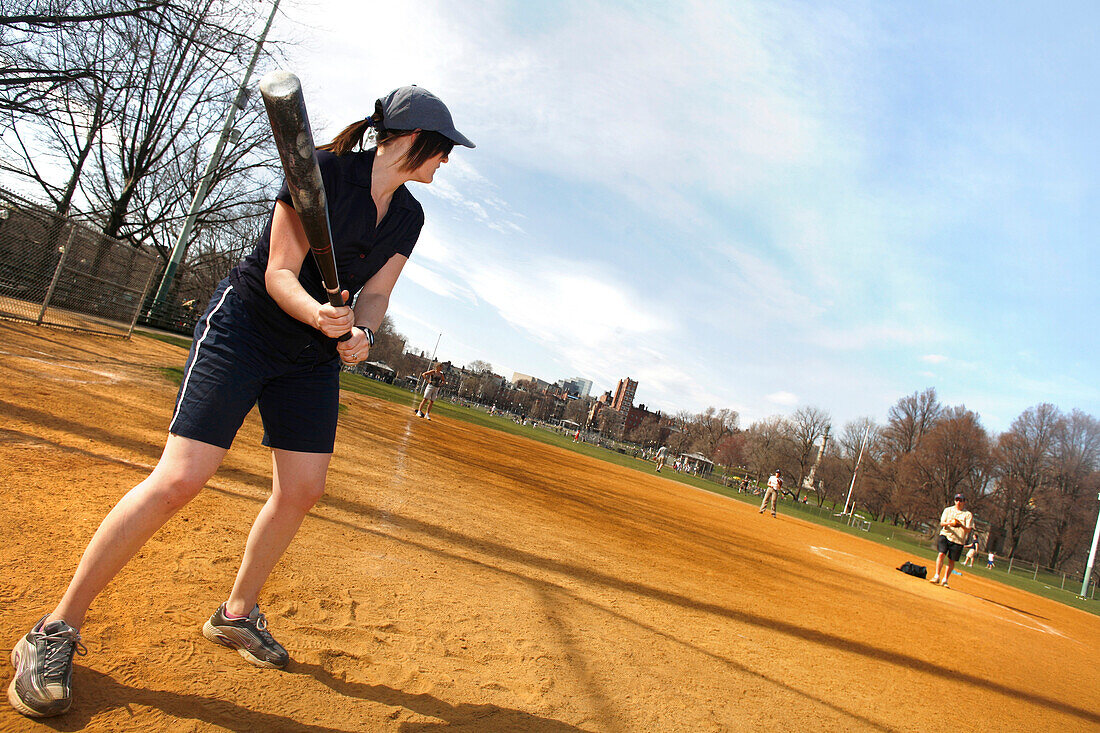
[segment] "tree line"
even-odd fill
[[[1025,409],[999,436],[990,433],[971,409],[941,404],[932,388],[899,399],[890,409],[885,424],[879,425],[866,418],[848,423],[830,439],[811,486],[802,486],[823,433],[829,416],[811,407],[757,422],[744,431],[743,466],[760,477],[777,469],[792,479],[795,495],[808,494],[821,506],[825,501],[843,502],[852,488],[853,504],[873,518],[909,528],[934,532],[936,519],[957,493],[965,494],[980,526],[986,546],[998,552],[1067,571],[1083,567],[1096,520],[1100,487],[1100,420],[1077,409],[1066,413],[1048,402]],[[851,483],[859,459],[857,482]]]

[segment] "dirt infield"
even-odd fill
[[[405,407],[347,393],[328,489],[265,588],[261,602],[293,661],[286,672],[255,669],[201,637],[200,625],[228,592],[251,520],[269,491],[270,461],[253,414],[212,485],[161,530],[94,605],[83,631],[89,654],[77,660],[73,710],[43,724],[0,709],[0,730],[347,731],[647,731],[790,730],[1032,731],[1100,729],[1100,618],[975,576],[956,577],[947,591],[894,570],[906,557],[891,549],[787,517],[762,516],[744,504],[533,442],[447,419],[419,420]],[[161,368],[182,366],[183,350],[143,338],[127,341],[0,322],[0,640],[3,662],[17,638],[56,600],[99,520],[122,494],[143,477],[158,457],[176,390]]]

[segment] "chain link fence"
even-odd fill
[[[116,240],[0,188],[0,317],[28,321],[39,324],[104,334],[129,337],[158,265],[158,259],[155,255]]]

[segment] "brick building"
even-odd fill
[[[625,413],[629,411],[633,404],[633,400],[639,383],[629,378],[624,378],[619,380],[611,406],[614,410]]]

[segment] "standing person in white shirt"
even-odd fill
[[[658,450],[655,457],[656,465],[656,472],[659,474],[667,459],[668,450],[667,446],[661,445]]]
[[[966,509],[966,498],[962,493],[954,495],[954,506],[947,506],[941,514],[940,523],[941,528],[938,538],[938,551],[935,576],[931,579],[931,583],[939,583],[944,587],[949,587],[948,580],[956,562],[960,556],[968,535],[973,528],[973,514]],[[945,555],[947,560],[946,569],[944,569]],[[941,570],[943,571],[941,582]]]
[[[777,516],[776,511],[777,499],[783,483],[781,473],[778,469],[773,476],[769,477],[763,499],[758,513],[763,514],[770,499],[771,505],[771,513],[773,517]]]

